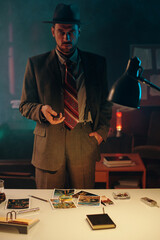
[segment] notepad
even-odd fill
[[[93,230],[104,229],[108,229],[115,228],[116,226],[116,225],[109,216],[108,214],[89,214],[91,215],[87,215],[87,221],[88,221],[90,225]]]

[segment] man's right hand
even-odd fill
[[[47,105],[43,105],[41,109],[41,111],[45,117],[47,121],[54,125],[54,124],[58,124],[64,121],[65,117],[62,116],[62,113],[59,114],[59,117],[55,117],[57,116],[57,112],[54,111],[51,107],[52,106]]]

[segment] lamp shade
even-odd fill
[[[108,101],[114,102],[114,103],[125,106],[135,108],[139,108],[141,97],[141,87],[139,81],[138,83],[139,74],[139,70],[141,70],[140,63],[142,62],[136,57],[134,58],[129,60],[128,63],[127,67],[124,73],[113,85],[109,93],[108,97]]]

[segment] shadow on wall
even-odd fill
[[[31,159],[32,155],[33,145],[33,130],[11,129],[9,128],[8,124],[2,124],[0,127],[0,159]]]

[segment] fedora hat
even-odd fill
[[[55,24],[55,23],[72,24],[78,24],[82,23],[80,21],[80,13],[78,7],[74,4],[67,5],[65,4],[58,4],[55,9],[53,17],[53,20],[51,21],[42,21],[45,23],[50,23]]]

